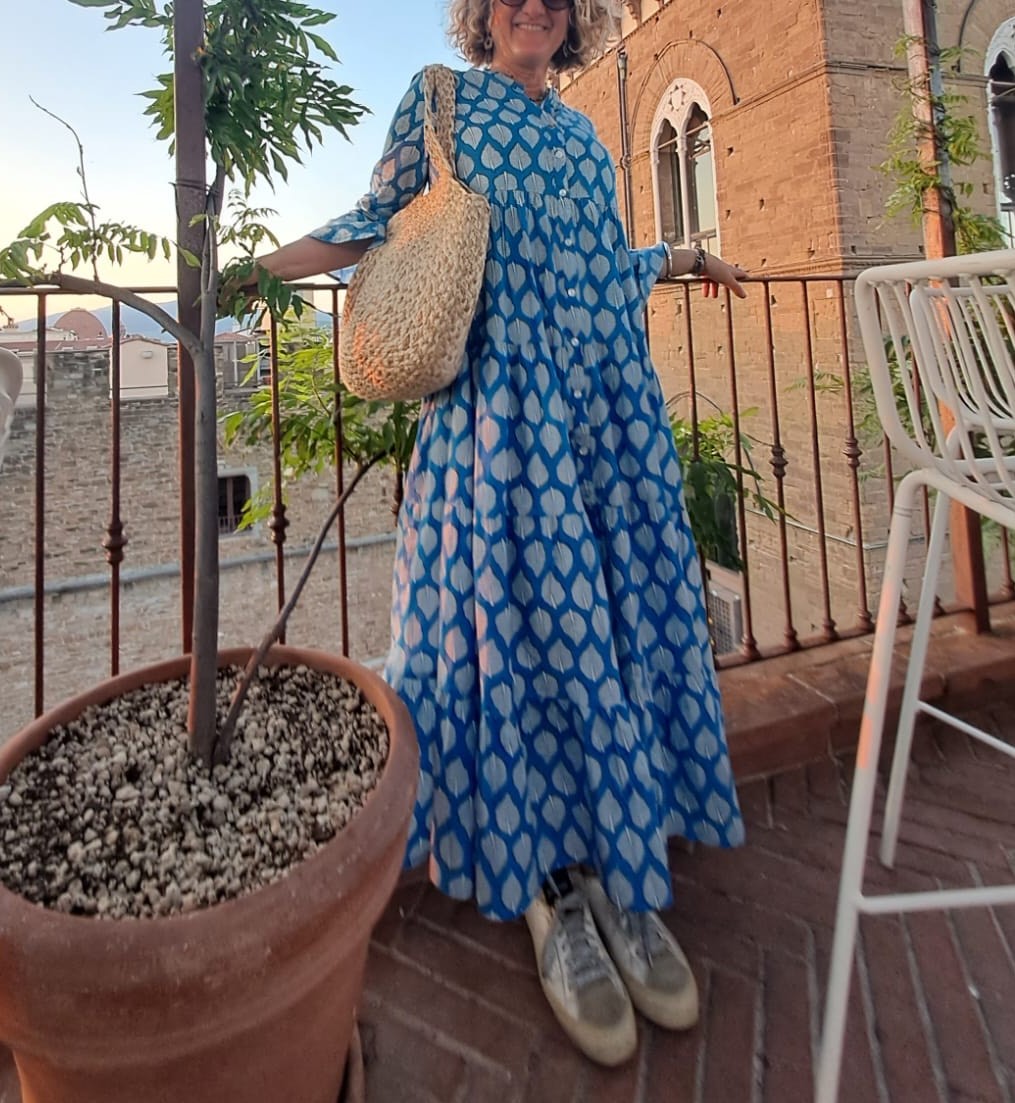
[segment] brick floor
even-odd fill
[[[643,1024],[637,1061],[618,1071],[601,1071],[571,1050],[542,1000],[524,925],[485,923],[471,906],[449,902],[417,878],[403,881],[374,939],[362,1012],[369,1103],[585,1103],[803,1103],[811,1099],[812,1067],[826,979],[851,763],[830,760],[746,785],[741,796],[750,827],[748,846],[734,853],[675,847],[672,862],[677,907],[666,917],[693,961],[702,996],[702,1020],[695,1030],[679,1036]],[[1011,1103],[1015,1096],[1015,915],[1000,909],[864,919],[854,984],[841,1103]],[[871,861],[870,886],[919,888],[1010,880],[1015,872],[1015,763],[980,749],[949,729],[933,727],[918,735],[897,869],[893,874]],[[974,718],[1015,735],[1010,703],[978,708]]]
[[[487,923],[471,907],[442,897],[415,874],[404,877],[374,936],[361,1015],[368,1103],[804,1103],[811,1099],[812,1068],[827,970],[850,771],[850,760],[826,756],[814,763],[743,785],[740,794],[749,826],[748,846],[731,853],[675,846],[671,859],[677,906],[666,917],[692,959],[702,996],[701,1024],[686,1034],[669,1034],[642,1023],[637,1059],[620,1070],[605,1071],[582,1059],[566,1041],[540,993],[525,925]],[[1015,908],[865,919],[853,987],[840,1103],[1015,1103]],[[896,872],[869,865],[870,886],[916,888],[1010,881],[1015,873],[1015,763],[936,725],[917,735]],[[1015,741],[1015,691],[986,693],[968,716]],[[0,1049],[0,1103],[17,1103],[18,1093],[9,1058]]]

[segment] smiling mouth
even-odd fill
[[[517,23],[515,25],[516,29],[545,32],[549,29],[546,26],[529,23]]]

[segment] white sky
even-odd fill
[[[66,0],[0,0],[0,70],[4,75],[3,113],[0,134],[0,243],[8,243],[29,220],[54,201],[80,198],[77,148],[69,131],[31,105],[30,96],[74,126],[84,145],[88,189],[102,216],[172,237],[173,229],[172,160],[142,113],[147,102],[136,94],[155,87],[154,75],[169,71],[172,62],[162,54],[159,32],[140,28],[109,31],[101,9],[80,8]],[[430,61],[462,65],[448,46],[444,32],[444,0],[309,0],[310,4],[338,15],[334,22],[316,30],[331,42],[342,61],[333,74],[373,113],[349,131],[351,142],[334,133],[301,165],[291,168],[289,184],[257,192],[251,202],[278,210],[270,228],[284,241],[295,238],[350,208],[366,189],[372,167],[380,152],[390,119],[413,74]],[[104,269],[102,275],[119,283],[147,286],[174,283],[173,265],[132,260],[119,270]],[[4,302],[18,320],[34,314],[31,304],[14,311],[9,297]]]

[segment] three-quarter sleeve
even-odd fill
[[[369,190],[348,213],[333,219],[311,232],[309,236],[326,242],[339,244],[354,241],[371,241],[370,249],[384,240],[389,219],[423,189],[428,177],[428,162],[423,141],[424,107],[423,76],[421,72],[416,75],[398,107],[389,129],[383,152],[373,171]]]
[[[665,245],[661,242],[648,247],[631,249],[629,253],[643,308],[647,304],[649,296],[664,267],[666,256]]]

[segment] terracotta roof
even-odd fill
[[[55,324],[55,328],[71,331],[80,339],[101,339],[109,336],[103,324],[98,317],[89,311],[79,308],[75,308],[62,315]]]
[[[112,343],[110,337],[95,339],[46,340],[46,354],[57,352],[88,351],[100,351],[109,349]],[[1,347],[13,350],[35,353],[37,346],[37,342],[34,338],[29,340],[9,342],[4,342]]]
[[[247,344],[255,342],[260,339],[261,335],[235,331],[217,334],[215,338],[215,343],[226,343]]]

